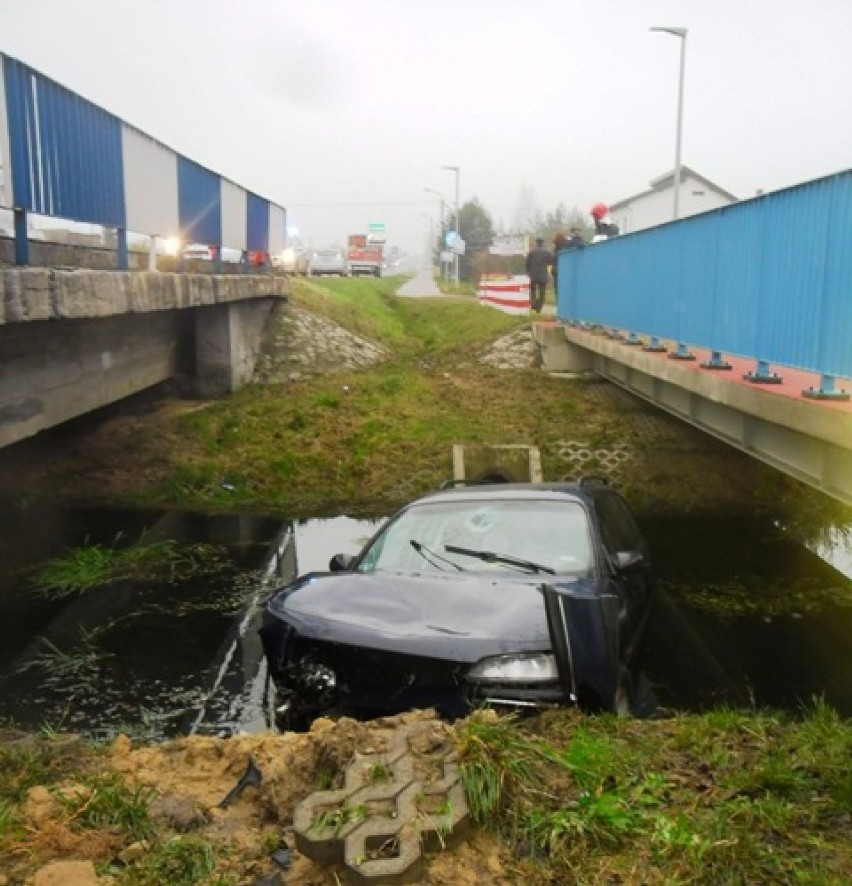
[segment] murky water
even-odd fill
[[[325,568],[332,553],[357,551],[379,523],[340,517],[289,523],[257,516],[225,516],[133,511],[65,510],[16,504],[0,511],[0,720],[34,728],[44,725],[107,737],[120,729],[151,738],[193,732],[218,733],[264,728],[268,725],[265,672],[256,631],[260,605],[271,589],[296,573]],[[660,579],[661,592],[641,663],[644,684],[659,709],[699,709],[719,702],[795,709],[819,695],[847,716],[852,714],[852,579],[774,527],[743,521],[685,518],[644,522]],[[178,583],[119,583],[53,602],[38,595],[30,584],[34,568],[66,549],[87,544],[114,545],[120,532],[120,543],[169,537],[184,544],[203,542],[219,549],[224,557],[214,573]],[[832,552],[842,568],[847,554],[840,537]]]
[[[684,516],[674,520],[645,521],[644,526],[654,557],[661,588],[656,615],[649,629],[642,665],[663,706],[697,709],[720,703],[776,707],[796,711],[819,695],[847,716],[852,716],[852,572],[849,568],[849,549],[840,531],[835,534],[834,545],[821,551],[830,563],[770,524],[735,519],[705,520]]]
[[[239,628],[264,587],[264,572],[286,527],[264,518],[144,512],[126,512],[17,507],[4,509],[0,537],[0,561],[5,565],[0,580],[0,717],[33,729],[45,724],[99,735],[123,728],[158,736],[198,729],[205,720],[227,719],[227,710],[238,702],[242,688],[230,674],[219,674],[226,657],[233,673],[257,672],[260,649],[251,632],[241,639]],[[72,547],[97,544],[108,547],[141,539],[148,541],[169,538],[183,544],[202,542],[221,555],[215,572],[186,581],[143,584],[123,581],[57,600],[47,599],[32,588],[34,567]],[[235,711],[232,719],[239,720],[245,712]]]

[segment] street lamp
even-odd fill
[[[452,166],[446,165],[441,168],[448,171],[453,171],[455,174],[455,217],[456,235],[460,236],[459,192],[460,170],[459,166]],[[454,249],[454,281],[457,288],[460,282],[459,271],[459,253]]]
[[[424,192],[430,193],[439,197],[440,201],[440,236],[443,244],[445,205],[445,200],[442,194],[436,190],[429,188],[424,188]],[[435,247],[434,241],[430,247],[430,256]],[[443,267],[442,268],[442,277],[443,275]],[[440,263],[443,266],[443,262]]]
[[[433,216],[429,213],[421,213],[421,217],[428,222],[428,231],[427,235],[428,239],[427,254],[429,262],[428,266],[424,264],[424,267],[429,267],[430,269],[434,266],[432,260],[434,249],[434,221]]]
[[[676,221],[679,217],[679,199],[681,168],[681,153],[684,81],[685,67],[685,56],[687,29],[679,27],[651,27],[651,31],[663,32],[671,34],[681,39],[680,75],[679,80],[677,121],[674,188],[673,209],[673,217]]]

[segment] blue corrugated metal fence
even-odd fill
[[[852,377],[852,171],[847,171],[683,220],[559,255],[557,313],[561,319],[604,326],[730,354],[812,371],[828,376]]]
[[[4,159],[4,139],[8,140],[8,162],[12,175],[6,179],[6,198],[15,212],[17,262],[27,263],[27,212],[118,228],[120,259],[129,218],[145,218],[152,227],[135,233],[155,235],[179,235],[184,242],[198,242],[265,253],[284,247],[286,214],[284,208],[229,182],[229,200],[224,204],[222,194],[226,179],[158,143],[159,153],[152,152],[138,130],[111,114],[13,58],[0,54],[0,85],[3,91],[0,112],[0,168]],[[175,205],[181,230],[173,231]],[[227,227],[232,242],[223,242],[223,233]],[[132,178],[143,187],[128,187]]]

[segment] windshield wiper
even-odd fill
[[[432,550],[415,539],[410,539],[410,544],[414,550],[433,566],[438,569],[442,568],[437,561],[443,561],[459,571],[465,571],[463,567],[438,553]]]
[[[485,550],[477,550],[451,545],[445,545],[444,550],[450,553],[473,557],[490,563],[494,562],[529,570],[535,572],[543,572],[555,575],[555,569],[538,563]]]

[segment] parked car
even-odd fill
[[[413,501],[394,514],[355,557],[339,554],[331,559],[328,572],[307,574],[275,592],[266,604],[261,634],[270,674],[276,686],[279,726],[304,729],[313,718],[330,710],[373,716],[432,706],[448,717],[462,716],[478,705],[525,709],[575,703],[588,710],[628,711],[632,703],[631,662],[640,642],[653,594],[654,580],[648,549],[627,504],[613,488],[601,481],[587,478],[576,483],[471,485],[444,489]]]
[[[215,248],[204,244],[194,243],[188,245],[183,249],[182,256],[184,260],[191,261],[212,261],[215,257]]]
[[[324,249],[314,251],[310,259],[308,269],[309,275],[317,276],[324,275],[333,275],[348,276],[350,271],[346,253],[340,249]]]
[[[307,274],[309,263],[309,253],[298,238],[288,236],[285,241],[284,249],[279,253],[274,253],[270,256],[271,264],[278,269],[288,274],[303,276]]]

